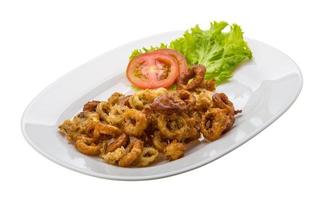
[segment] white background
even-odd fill
[[[205,0],[187,1],[166,0],[106,1],[58,1],[0,1],[0,113],[1,134],[0,155],[0,169],[1,199],[61,199],[65,198],[78,199],[185,199],[191,198],[208,199],[325,199],[325,130],[324,111],[325,47],[324,8],[319,1],[230,1]],[[281,50],[294,59],[301,68],[304,76],[304,87],[296,103],[276,122],[253,139],[233,152],[203,167],[177,176],[151,181],[130,182],[105,180],[80,174],[57,165],[43,157],[28,145],[20,132],[20,119],[23,111],[30,101],[46,86],[61,76],[92,58],[122,44],[157,33],[175,30],[184,30],[196,24],[207,26],[211,20],[223,20],[240,24],[245,32],[246,36],[266,42]]]

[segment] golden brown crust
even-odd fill
[[[165,149],[165,156],[166,156],[168,160],[175,160],[180,158],[183,157],[183,156],[185,152],[185,145],[182,143],[175,141],[173,141],[173,142],[167,145]]]
[[[200,125],[201,130],[203,135],[206,140],[212,141],[216,140],[220,138],[222,134],[226,129],[228,121],[228,118],[224,110],[217,108],[210,108],[204,115]]]
[[[85,104],[83,108],[83,111],[87,111],[92,112],[96,111],[97,106],[100,102],[101,101],[92,100],[94,101],[90,101]]]
[[[147,127],[147,120],[145,114],[137,110],[133,109],[127,109],[123,114],[124,119],[123,130],[125,133],[131,136],[135,136],[138,137],[142,135]]]
[[[241,112],[235,110],[233,104],[224,93],[220,93],[212,94],[210,90],[214,84],[213,81],[201,80],[202,75],[201,66],[196,66],[188,73],[188,77],[184,77],[185,89],[179,89],[175,91],[168,91],[162,88],[154,90],[142,90],[133,95],[126,96],[119,93],[115,93],[106,101],[91,101],[85,104],[82,112],[78,114],[70,120],[65,120],[58,128],[60,133],[64,135],[70,143],[74,144],[77,150],[84,154],[92,156],[99,156],[107,163],[123,167],[143,167],[151,165],[163,159],[172,161],[183,157],[186,149],[190,143],[199,143],[204,139],[207,141],[213,141],[219,139],[226,132],[231,129],[234,123],[236,113]]]
[[[204,89],[210,91],[215,91],[216,87],[216,82],[213,80],[205,80],[204,78],[206,70],[206,68],[202,65],[194,65],[183,74],[180,77],[180,78],[177,83],[177,89],[181,89],[185,90],[194,91],[198,89]]]
[[[84,154],[92,156],[99,155],[100,151],[100,145],[94,143],[93,139],[85,137],[79,137],[81,138],[77,139],[75,146],[76,146],[77,150]]]
[[[143,167],[147,166],[155,162],[157,159],[159,155],[159,151],[152,147],[144,147],[142,152],[140,156],[137,160],[136,162],[136,166]]]
[[[122,167],[128,167],[132,165],[139,157],[142,153],[143,149],[143,143],[141,140],[135,139],[127,146],[127,151],[126,155],[125,155],[119,160],[118,165]]]
[[[129,140],[129,139],[128,135],[127,135],[123,133],[123,134],[118,137],[112,142],[107,145],[106,150],[108,152],[112,152],[116,150],[118,148],[123,147],[121,146],[125,147],[128,144]]]

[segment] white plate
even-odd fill
[[[57,132],[57,127],[64,119],[68,119],[79,112],[85,102],[92,99],[105,99],[115,91],[126,93],[132,92],[130,85],[125,76],[125,71],[128,61],[128,57],[133,49],[165,42],[180,36],[182,32],[171,32],[150,37],[130,43],[110,51],[94,59],[72,71],[49,86],[34,99],[26,109],[22,118],[22,131],[27,141],[40,153],[58,164],[82,173],[104,178],[123,180],[138,180],[159,178],[177,174],[202,166],[224,155],[249,140],[268,126],[284,113],[296,99],[302,89],[302,75],[297,65],[285,54],[259,41],[248,39],[249,45],[253,52],[254,59],[238,68],[230,82],[219,86],[216,90],[225,92],[234,103],[237,109],[242,109],[243,113],[237,120],[234,128],[220,139],[214,142],[201,144],[187,152],[183,158],[172,162],[163,163],[144,168],[122,168],[106,164],[98,159],[81,154]]]

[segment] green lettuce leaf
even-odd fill
[[[239,64],[252,58],[252,53],[244,39],[242,30],[237,24],[229,25],[225,22],[214,22],[210,23],[210,28],[207,30],[202,30],[198,25],[185,32],[183,36],[172,41],[169,45],[165,44],[162,44],[158,47],[145,48],[138,50],[134,50],[130,57],[132,58],[137,55],[161,48],[171,48],[176,50],[183,54],[186,57],[188,64],[192,65],[197,64],[201,64],[205,66],[207,70],[205,77],[207,79],[211,79],[215,80],[217,84],[223,83],[231,78],[234,71]],[[230,30],[225,31],[226,27]]]
[[[161,43],[160,46],[155,47],[153,46],[152,46],[148,48],[143,47],[142,49],[137,49],[133,50],[133,51],[129,57],[129,59],[131,59],[137,56],[138,55],[148,52],[153,51],[158,49],[167,48],[168,48],[168,45],[167,45],[163,43]]]

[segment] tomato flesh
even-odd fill
[[[179,76],[179,66],[177,60],[173,56],[162,54],[156,53],[155,52],[145,53],[140,55],[132,59],[129,63],[127,70],[127,76],[130,82],[137,87],[144,89],[152,89],[156,88],[163,87],[167,88],[171,86]]]
[[[152,52],[152,53],[168,55],[174,57],[177,61],[179,68],[179,74],[178,79],[180,79],[180,76],[188,71],[187,63],[185,58],[182,54],[177,51],[172,49],[167,49],[167,48],[165,49],[159,49]]]

